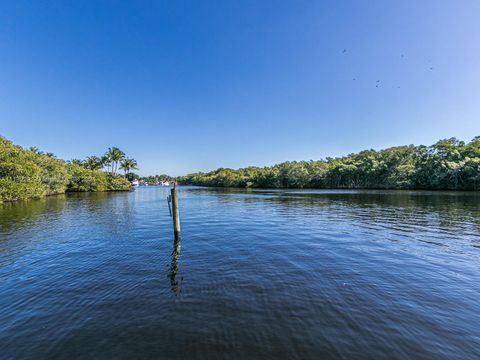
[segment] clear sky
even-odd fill
[[[347,154],[364,149],[409,144],[430,144],[441,138],[454,136],[467,141],[480,133],[480,0],[326,1],[112,1],[0,1],[0,134],[25,147],[34,146],[66,159],[102,154],[110,146],[118,146],[138,161],[143,175],[161,173],[176,175],[225,167],[263,166],[289,160],[307,160]]]

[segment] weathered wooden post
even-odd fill
[[[176,186],[176,181],[175,179],[173,187],[171,190],[172,211],[172,215],[174,231],[174,235],[176,239],[179,238],[180,234],[180,220],[179,213],[178,198],[178,194]]]

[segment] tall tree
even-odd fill
[[[108,172],[110,172],[111,160],[111,159],[108,153],[105,154],[105,155],[101,157],[102,167],[106,167]]]
[[[40,154],[40,155],[44,153],[40,151],[38,147],[32,146],[34,147],[30,147],[29,150],[30,151],[36,154]]]
[[[84,162],[82,160],[78,159],[72,159],[67,162],[74,165],[76,165],[83,166]]]
[[[125,178],[129,174],[131,170],[138,169],[136,160],[134,159],[125,158],[125,159],[121,161],[120,168],[124,170],[125,174]]]
[[[102,159],[96,156],[88,156],[84,162],[84,167],[91,170],[97,170],[101,169],[103,165],[102,163]]]
[[[105,154],[111,162],[111,171],[112,175],[115,175],[118,168],[118,166],[119,162],[123,160],[125,156],[124,152],[122,151],[117,147],[113,147],[108,149],[107,153]]]

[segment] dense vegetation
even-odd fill
[[[167,182],[171,183],[174,179],[174,178],[170,176],[165,174],[159,175],[149,176],[139,177],[139,176],[135,174],[136,178],[141,181],[150,185],[157,185],[161,183]]]
[[[43,153],[35,148],[25,149],[16,145],[0,136],[0,202],[39,198],[47,195],[60,194],[69,191],[75,192],[96,191],[125,191],[131,189],[131,184],[126,178],[116,174],[118,167],[122,168],[126,175],[132,169],[136,168],[136,162],[132,159],[127,159],[118,148],[111,148],[103,158],[89,157],[85,161],[73,160],[68,162],[58,159],[51,153]],[[108,172],[100,171],[104,167],[108,167]]]
[[[478,190],[480,186],[480,137],[475,137],[471,142],[465,143],[454,138],[442,140],[431,146],[404,146],[385,149],[380,151],[368,150],[342,157],[315,161],[286,162],[270,167],[251,167],[235,170],[223,168],[207,173],[195,173],[179,178],[180,183],[188,185],[227,187],[288,188],[313,188],[420,189],[445,190]]]

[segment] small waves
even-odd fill
[[[175,243],[166,200],[168,188],[148,187],[126,194],[78,194],[0,208],[0,343],[7,358],[123,357],[204,358],[418,358],[455,359],[479,357],[480,295],[479,269],[480,231],[480,210],[474,197],[437,193],[401,192],[244,190],[180,188],[181,240]]]

